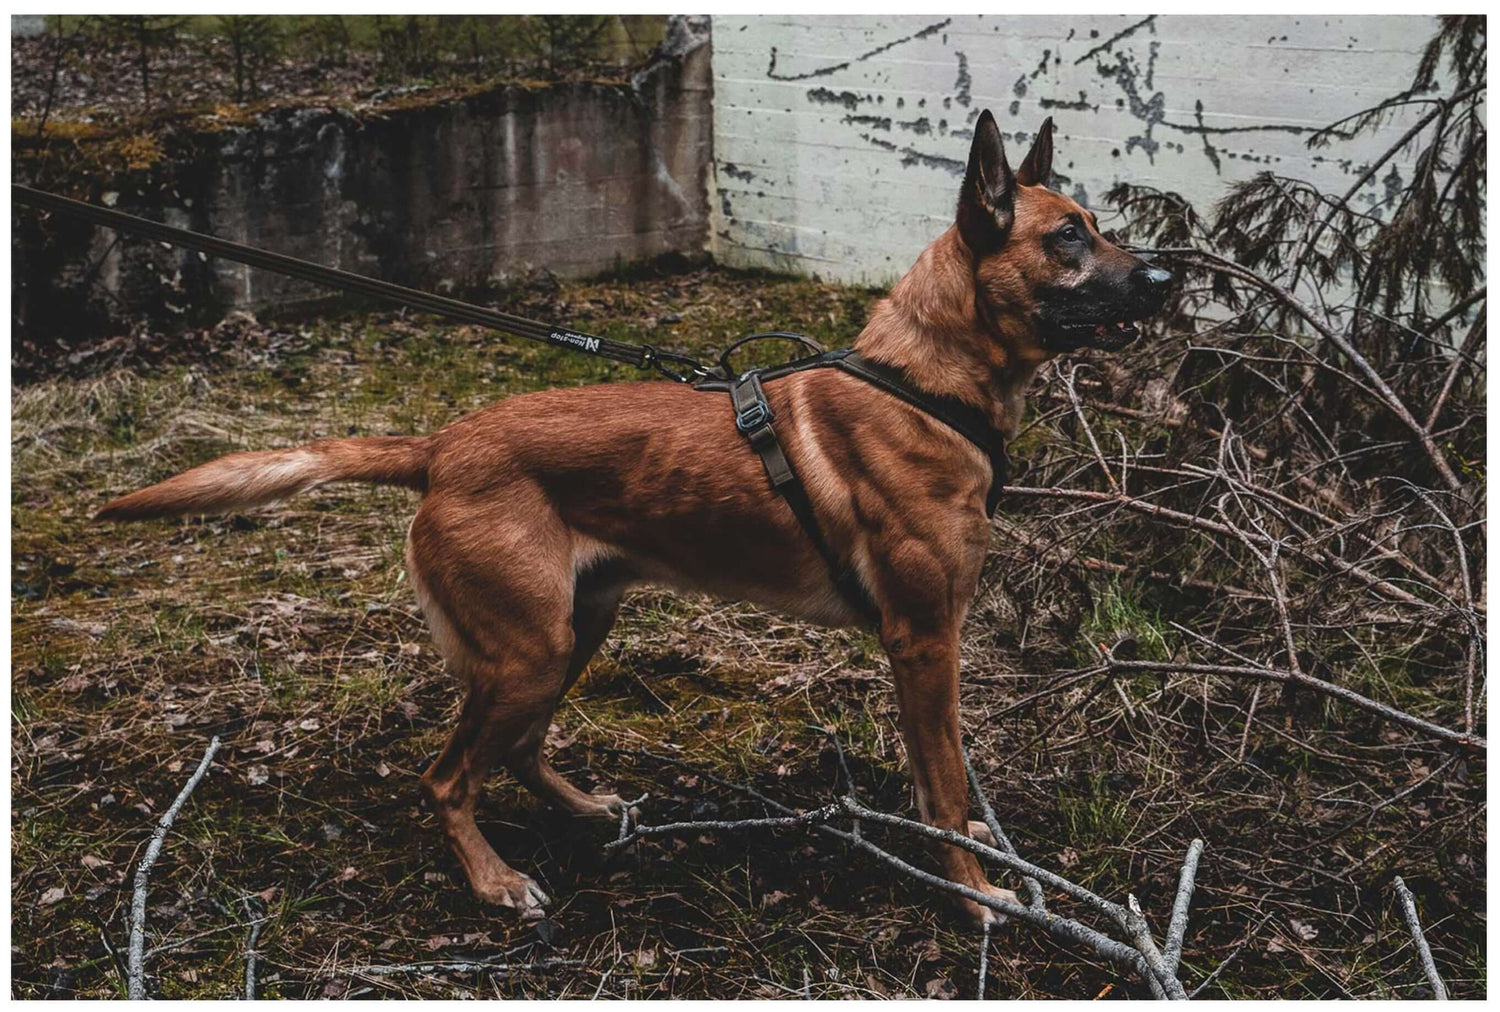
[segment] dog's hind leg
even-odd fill
[[[480,509],[470,500],[449,500],[430,494],[412,523],[408,548],[408,567],[435,641],[451,669],[467,683],[468,693],[457,726],[442,753],[422,777],[422,785],[449,842],[479,899],[537,916],[547,897],[531,878],[507,866],[479,831],[473,814],[485,780],[496,764],[515,769],[520,758],[537,754],[567,675],[575,638],[571,623],[573,582],[565,528],[522,488],[513,490],[503,517]]]
[[[613,627],[624,586],[623,578],[607,569],[595,569],[580,574],[575,586],[572,622],[574,644],[557,701],[572,687]],[[592,794],[579,790],[554,769],[543,752],[545,725],[542,739],[535,740],[535,748],[529,753],[516,753],[507,764],[514,775],[535,794],[575,816],[613,821],[618,818],[623,802],[617,794]],[[546,719],[549,723],[553,712],[549,708]]]
[[[484,902],[517,909],[524,916],[537,916],[548,898],[532,878],[510,867],[498,856],[480,831],[475,820],[475,808],[484,783],[492,767],[498,741],[519,732],[514,723],[497,718],[500,698],[488,684],[471,689],[458,723],[443,752],[422,777],[423,790],[433,808],[452,851],[462,865],[475,895]],[[523,726],[531,722],[523,717]],[[491,680],[479,675],[487,683]]]

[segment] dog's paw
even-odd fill
[[[1008,916],[995,909],[966,899],[963,905],[975,925],[982,927],[987,924],[995,928],[1008,922]],[[979,890],[997,899],[1019,906],[1023,905],[1015,892],[985,882]]]
[[[998,843],[986,823],[981,821],[971,820],[968,824],[968,836],[972,839],[991,847],[998,847]]]
[[[513,872],[508,876],[484,886],[475,885],[474,892],[481,901],[492,905],[515,910],[523,920],[539,919],[545,916],[545,908],[552,901],[535,881],[527,875]]]

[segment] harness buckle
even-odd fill
[[[736,412],[735,422],[737,430],[742,434],[748,436],[753,432],[769,424],[774,418],[774,413],[768,404],[762,400],[757,400]]]

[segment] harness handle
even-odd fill
[[[772,331],[749,335],[736,341],[727,347],[719,356],[719,366],[723,371],[724,378],[732,380],[741,374],[734,368],[730,360],[731,353],[745,345],[762,340],[786,340],[798,343],[815,355],[824,353],[826,349],[818,342],[803,335],[786,331]]]

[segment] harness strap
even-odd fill
[[[764,383],[800,371],[818,368],[837,368],[917,408],[955,430],[984,452],[992,467],[992,479],[986,498],[986,514],[993,516],[1008,477],[1009,463],[1001,433],[997,432],[984,412],[955,398],[931,394],[912,383],[903,370],[869,359],[850,349],[839,349],[777,366],[750,370],[733,379],[705,379],[696,385],[697,390],[728,391],[735,416],[736,427],[759,456],[774,491],[784,499],[826,564],[836,588],[852,606],[878,627],[878,609],[854,570],[837,556],[825,538],[809,498],[773,428],[774,413],[764,393]]]
[[[773,490],[784,499],[826,565],[836,589],[847,602],[875,625],[879,625],[879,614],[868,592],[853,569],[838,558],[824,536],[807,493],[785,453],[772,425],[775,415],[765,396],[759,372],[753,369],[730,383],[728,389],[735,414],[736,429],[744,436],[760,458]]]
[[[1002,435],[995,430],[988,416],[980,409],[951,397],[933,395],[912,384],[901,369],[872,360],[850,349],[837,360],[836,365],[843,370],[916,407],[957,431],[987,455],[992,468],[992,479],[986,498],[986,514],[993,517],[1009,476],[1009,460]]]

